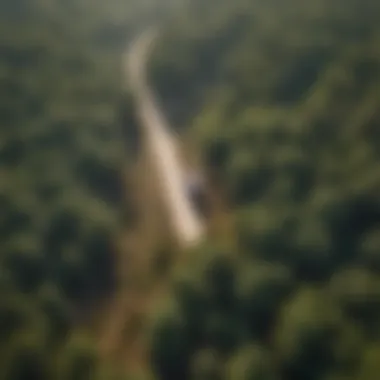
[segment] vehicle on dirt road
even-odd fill
[[[185,181],[184,179],[185,186],[185,190],[188,197],[196,209],[199,214],[203,217],[207,217],[208,213],[208,207],[206,193],[206,187],[204,179],[201,173],[195,170],[185,174]]]

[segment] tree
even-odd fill
[[[236,352],[228,362],[225,379],[248,380],[253,379],[274,380],[278,379],[275,369],[274,363],[271,362],[269,353],[260,347],[260,346],[251,345],[243,346]]]
[[[317,379],[324,375],[334,365],[333,346],[334,341],[339,328],[341,317],[339,309],[334,305],[333,300],[328,298],[328,294],[322,290],[310,288],[300,289],[291,301],[287,304],[283,308],[277,330],[276,339],[276,347],[280,359],[282,363],[282,374],[285,379],[302,379],[306,377],[312,379]]]

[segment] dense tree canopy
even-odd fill
[[[380,4],[372,0],[254,1],[191,1],[187,7],[188,13],[168,27],[156,47],[151,64],[151,77],[169,113],[175,108],[171,118],[178,126],[186,125],[198,145],[205,166],[217,176],[219,185],[226,190],[236,223],[236,249],[226,255],[218,248],[199,249],[193,273],[176,276],[173,301],[176,307],[159,318],[153,338],[152,356],[159,379],[224,379],[347,380],[376,379],[378,375],[374,358],[380,347],[379,324],[380,297],[378,293],[380,277],[377,257],[380,253],[380,139],[380,63],[379,42]]]
[[[113,375],[99,359],[93,339],[77,331],[78,318],[89,311],[87,306],[115,289],[115,235],[123,228],[122,217],[128,222],[132,219],[130,200],[123,179],[130,157],[124,142],[132,116],[122,119],[121,111],[129,102],[124,96],[125,80],[121,65],[121,55],[142,24],[153,21],[155,2],[125,1],[51,0],[0,0],[0,331],[0,377],[5,380],[96,379],[122,379],[115,371]]]
[[[167,307],[156,311],[150,343],[151,363],[158,379],[167,380],[281,380],[378,380],[380,341],[380,51],[380,5],[374,0],[236,0],[148,1],[134,0],[0,0],[0,377],[6,380],[95,379],[122,379],[121,374],[98,357],[93,339],[75,328],[78,317],[89,302],[115,289],[114,236],[122,227],[122,219],[131,220],[133,209],[121,176],[139,137],[130,99],[122,95],[121,55],[130,39],[146,25],[161,19],[167,22],[150,63],[150,76],[175,126],[186,126],[200,153],[204,165],[227,198],[237,237],[233,248],[221,247],[212,242],[187,253],[188,261],[174,276]],[[169,17],[175,6],[180,6],[178,17]]]

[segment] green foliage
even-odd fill
[[[259,379],[277,380],[273,364],[270,360],[270,355],[260,347],[253,345],[247,345],[239,349],[231,358],[228,362],[226,367],[226,378],[231,379],[244,380]]]
[[[335,379],[344,380],[377,378],[376,359],[380,338],[378,281],[380,244],[379,236],[380,214],[379,108],[380,74],[379,36],[380,14],[379,3],[369,0],[258,1],[240,0],[234,1],[188,1],[185,12],[167,27],[153,54],[150,74],[165,107],[176,125],[186,125],[199,148],[205,167],[215,175],[227,196],[236,225],[236,251],[224,257],[224,250],[203,248],[196,255],[199,265],[188,266],[175,282],[173,291],[192,349],[187,363],[197,362],[199,355],[212,355],[219,360],[218,378],[309,380]],[[159,378],[166,378],[157,365]],[[192,373],[191,366],[185,368],[189,377]],[[212,361],[205,359],[209,370]]]
[[[221,359],[216,352],[210,349],[201,350],[195,355],[194,360],[191,366],[192,368],[191,378],[199,380],[216,380],[220,379],[220,376],[222,365]]]
[[[183,320],[176,305],[171,305],[163,314],[159,316],[155,322],[155,328],[151,344],[151,351],[153,359],[151,364],[167,379],[185,378],[189,365],[189,357],[191,352],[191,348],[189,342],[189,337]]]
[[[123,149],[119,135],[121,131],[117,115],[118,75],[108,75],[114,70],[112,61],[98,66],[94,64],[101,53],[84,44],[83,35],[79,31],[74,41],[70,30],[64,27],[68,15],[59,11],[60,3],[49,2],[42,7],[39,2],[31,2],[28,7],[30,14],[16,15],[13,23],[8,23],[6,13],[2,15],[0,48],[3,52],[0,68],[0,95],[2,106],[0,121],[1,146],[0,151],[2,177],[7,179],[1,182],[0,191],[2,207],[1,240],[2,261],[7,269],[12,272],[12,281],[21,291],[34,292],[49,278],[53,279],[61,289],[67,280],[58,275],[58,270],[70,246],[79,261],[87,260],[91,247],[86,248],[87,240],[96,238],[97,230],[93,222],[102,223],[108,242],[108,251],[103,254],[112,256],[111,240],[114,228],[119,222],[119,206],[123,204],[121,171],[122,167]],[[96,275],[82,292],[90,296],[95,285],[104,284],[103,278],[112,276],[110,265],[106,265],[103,272]],[[83,278],[87,270],[85,265],[77,268],[77,275]],[[4,2],[4,9],[12,12],[10,2]],[[19,10],[27,5],[19,3]]]
[[[120,66],[121,55],[140,27],[156,18],[158,2],[154,0],[146,2],[113,0],[109,2],[81,0],[0,0],[0,291],[0,378],[5,380],[92,379],[123,379],[106,366],[95,352],[95,344],[90,337],[80,337],[76,327],[79,317],[90,312],[88,305],[115,290],[115,235],[127,224],[132,224],[131,201],[124,183],[125,161],[132,159],[124,140],[132,140],[124,131],[136,127],[131,112],[131,101],[122,97],[124,74]],[[120,113],[122,107],[127,109],[128,117],[122,120]]]
[[[58,298],[56,293],[50,291],[42,293],[32,299],[6,289],[2,287],[0,296],[1,336],[0,353],[1,351],[0,368],[1,377],[7,380],[15,380],[34,379],[38,380],[61,379],[75,379],[79,380],[90,379],[122,379],[115,371],[104,372],[107,364],[100,361],[90,338],[86,335],[76,334],[70,337],[70,321],[65,312],[67,306]]]

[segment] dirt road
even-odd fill
[[[150,51],[153,46],[158,34],[155,30],[149,30],[136,39],[126,57],[126,68],[130,86],[136,101],[137,113],[149,148],[154,158],[155,170],[159,179],[159,187],[162,193],[162,199],[168,212],[170,227],[179,245],[184,248],[197,243],[202,239],[205,230],[203,222],[187,195],[184,182],[185,171],[181,163],[175,139],[162,113],[157,105],[153,92],[149,86],[146,73],[146,67]]]

